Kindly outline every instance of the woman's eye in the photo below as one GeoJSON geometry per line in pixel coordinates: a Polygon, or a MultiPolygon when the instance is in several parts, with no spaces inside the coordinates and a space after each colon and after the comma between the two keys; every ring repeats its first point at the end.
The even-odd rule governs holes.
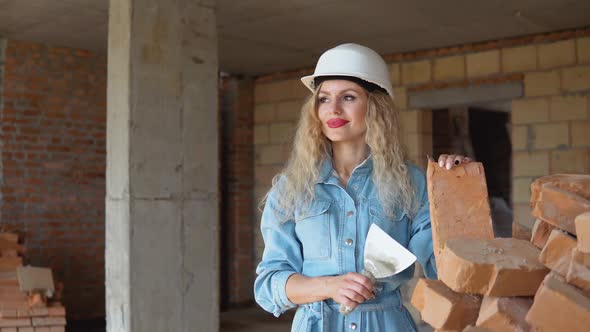
{"type": "Polygon", "coordinates": [[[328,98],[324,97],[319,97],[318,101],[320,102],[318,103],[326,103],[328,100],[328,98]]]}
{"type": "Polygon", "coordinates": [[[346,95],[345,97],[344,95],[344,100],[347,101],[352,101],[356,99],[356,97],[351,95],[346,95]]]}

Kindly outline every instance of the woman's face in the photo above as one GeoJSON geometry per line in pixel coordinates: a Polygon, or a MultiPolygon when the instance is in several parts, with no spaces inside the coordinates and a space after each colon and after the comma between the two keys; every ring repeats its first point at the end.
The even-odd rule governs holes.
{"type": "Polygon", "coordinates": [[[366,125],[365,120],[367,112],[368,93],[362,87],[355,83],[347,80],[327,80],[322,83],[318,96],[318,116],[321,122],[322,130],[323,134],[332,142],[344,142],[357,143],[365,141],[366,125]]]}

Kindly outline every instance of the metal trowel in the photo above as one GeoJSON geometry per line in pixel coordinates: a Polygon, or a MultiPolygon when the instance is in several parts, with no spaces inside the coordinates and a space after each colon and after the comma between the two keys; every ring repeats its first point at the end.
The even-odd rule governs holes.
{"type": "MultiPolygon", "coordinates": [[[[368,233],[365,244],[364,253],[364,268],[361,273],[373,281],[377,279],[385,278],[396,274],[404,270],[410,266],[416,261],[416,257],[402,245],[396,241],[385,232],[381,228],[375,224],[371,224],[368,233]]],[[[353,310],[345,305],[340,305],[339,311],[344,315],[348,314],[353,310]]]]}

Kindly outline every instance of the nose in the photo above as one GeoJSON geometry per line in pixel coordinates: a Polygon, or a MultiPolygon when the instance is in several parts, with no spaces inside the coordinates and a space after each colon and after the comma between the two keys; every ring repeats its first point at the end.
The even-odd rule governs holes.
{"type": "Polygon", "coordinates": [[[342,111],[340,103],[336,101],[334,101],[329,104],[330,109],[330,113],[338,115],[342,113],[342,111]]]}

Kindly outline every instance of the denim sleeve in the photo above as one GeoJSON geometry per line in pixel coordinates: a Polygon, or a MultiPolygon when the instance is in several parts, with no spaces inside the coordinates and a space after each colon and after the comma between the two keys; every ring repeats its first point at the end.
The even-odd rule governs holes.
{"type": "Polygon", "coordinates": [[[262,308],[278,317],[282,313],[296,306],[287,297],[285,286],[288,278],[295,273],[301,273],[303,259],[301,245],[295,233],[295,224],[293,220],[285,220],[286,218],[277,207],[276,200],[272,192],[268,197],[263,212],[261,222],[261,231],[265,246],[262,259],[256,270],[257,276],[254,285],[255,300],[262,308]]]}
{"type": "Polygon", "coordinates": [[[413,169],[413,179],[417,196],[420,200],[420,207],[415,216],[412,222],[411,235],[409,243],[409,250],[414,253],[418,261],[422,266],[426,277],[430,279],[437,279],[437,272],[433,248],[432,231],[430,218],[429,203],[426,185],[426,179],[424,173],[417,169],[413,169]]]}

